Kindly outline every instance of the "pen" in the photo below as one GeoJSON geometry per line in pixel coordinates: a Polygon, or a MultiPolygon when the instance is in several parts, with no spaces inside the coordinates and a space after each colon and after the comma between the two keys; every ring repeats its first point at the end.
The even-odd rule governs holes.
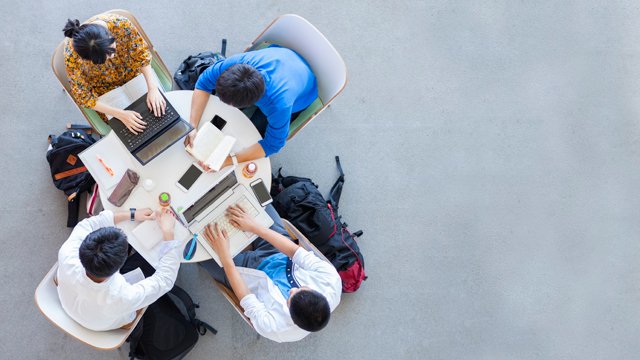
{"type": "Polygon", "coordinates": [[[114,176],[114,172],[112,168],[107,165],[102,158],[98,155],[96,155],[96,156],[98,160],[102,165],[110,176],[114,176]]]}

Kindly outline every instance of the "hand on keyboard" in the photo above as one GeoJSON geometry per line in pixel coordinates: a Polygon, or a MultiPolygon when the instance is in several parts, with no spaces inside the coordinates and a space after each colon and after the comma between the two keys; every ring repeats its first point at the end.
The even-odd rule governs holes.
{"type": "Polygon", "coordinates": [[[146,101],[147,105],[149,109],[156,117],[161,117],[159,116],[165,115],[166,105],[166,101],[159,91],[157,87],[148,89],[146,101]]]}
{"type": "Polygon", "coordinates": [[[256,211],[250,204],[241,204],[241,202],[237,202],[239,203],[229,206],[227,213],[228,218],[231,225],[243,231],[250,232],[256,234],[260,226],[256,221],[254,215],[249,213],[251,210],[256,211]]]}
{"type": "Polygon", "coordinates": [[[121,110],[123,111],[116,116],[126,126],[128,130],[135,134],[137,134],[145,129],[147,124],[142,120],[142,116],[137,112],[129,110],[121,110]]]}
{"type": "Polygon", "coordinates": [[[220,228],[217,223],[215,224],[208,224],[205,228],[204,232],[204,236],[215,252],[217,253],[221,260],[223,260],[229,256],[230,259],[228,234],[227,234],[226,230],[220,228]]]}

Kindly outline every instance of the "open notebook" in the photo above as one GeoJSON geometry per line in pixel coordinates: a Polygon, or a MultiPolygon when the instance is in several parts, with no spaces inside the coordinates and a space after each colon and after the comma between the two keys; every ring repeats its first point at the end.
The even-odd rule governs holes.
{"type": "Polygon", "coordinates": [[[189,153],[197,159],[203,162],[212,169],[216,171],[219,171],[224,161],[231,151],[232,148],[236,141],[234,137],[225,134],[208,121],[198,131],[192,147],[188,146],[186,149],[189,153]]]}
{"type": "MultiPolygon", "coordinates": [[[[143,245],[136,248],[136,249],[152,266],[156,267],[160,259],[162,244],[163,243],[162,232],[156,220],[147,220],[136,226],[132,231],[132,236],[136,238],[136,244],[143,245]]],[[[177,240],[182,244],[187,239],[191,237],[190,232],[176,220],[174,231],[175,240],[177,240]]]]}

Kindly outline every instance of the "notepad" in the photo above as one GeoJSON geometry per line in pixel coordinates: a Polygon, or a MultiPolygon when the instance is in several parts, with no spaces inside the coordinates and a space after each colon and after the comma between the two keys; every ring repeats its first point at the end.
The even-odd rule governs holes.
{"type": "MultiPolygon", "coordinates": [[[[163,240],[162,230],[156,220],[149,220],[143,222],[133,229],[132,233],[141,245],[148,250],[154,251],[156,246],[163,240]]],[[[188,230],[177,221],[174,228],[174,235],[175,239],[182,240],[191,235],[188,230]]]]}
{"type": "Polygon", "coordinates": [[[186,147],[187,151],[198,160],[204,162],[207,166],[216,171],[219,171],[224,161],[229,154],[237,139],[229,135],[226,135],[209,122],[207,122],[198,131],[192,147],[186,147]]]}
{"type": "Polygon", "coordinates": [[[135,170],[138,168],[131,162],[130,157],[126,155],[127,151],[114,133],[111,132],[100,140],[101,146],[96,146],[97,143],[88,148],[81,153],[81,158],[93,176],[104,190],[109,190],[115,187],[129,168],[135,170]],[[113,171],[114,175],[110,175],[106,168],[99,162],[98,157],[102,158],[106,165],[110,167],[113,171]]]}

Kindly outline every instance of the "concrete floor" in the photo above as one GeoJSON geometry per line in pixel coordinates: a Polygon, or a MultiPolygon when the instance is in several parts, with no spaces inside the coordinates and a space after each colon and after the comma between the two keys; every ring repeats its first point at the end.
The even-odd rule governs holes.
{"type": "Polygon", "coordinates": [[[0,219],[1,299],[0,359],[124,359],[128,350],[101,352],[90,349],[54,328],[35,308],[33,290],[56,259],[57,250],[68,235],[64,196],[52,186],[44,155],[47,134],[61,132],[65,123],[84,121],[50,71],[50,54],[62,37],[61,30],[67,17],[83,19],[111,8],[127,8],[136,14],[171,70],[187,55],[218,46],[222,37],[229,38],[229,55],[241,51],[277,15],[297,12],[317,26],[343,55],[349,70],[349,85],[332,106],[273,158],[274,168],[284,165],[285,173],[312,177],[326,193],[337,175],[332,156],[340,154],[347,175],[341,210],[353,230],[365,229],[360,245],[366,257],[369,279],[357,293],[345,295],[328,328],[297,343],[277,344],[256,336],[212,285],[208,276],[195,265],[182,266],[178,281],[201,305],[199,316],[219,329],[218,335],[203,337],[189,359],[638,359],[640,351],[640,241],[640,196],[636,188],[640,180],[640,8],[635,1],[551,1],[533,2],[493,1],[198,1],[0,1],[0,71],[3,75],[0,91],[0,170],[0,219]]]}

